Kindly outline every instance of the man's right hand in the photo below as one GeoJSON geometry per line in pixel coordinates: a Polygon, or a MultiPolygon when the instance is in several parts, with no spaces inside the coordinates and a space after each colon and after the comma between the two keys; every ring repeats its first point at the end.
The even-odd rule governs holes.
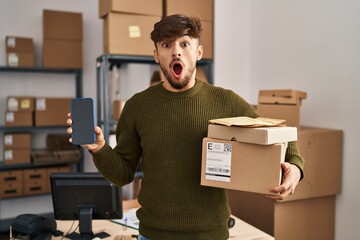
{"type": "MultiPolygon", "coordinates": [[[[94,132],[95,130],[96,138],[95,143],[91,144],[87,144],[81,145],[81,146],[94,153],[95,153],[102,149],[105,145],[106,144],[103,133],[101,128],[97,126],[95,126],[94,132]]],[[[68,114],[68,118],[66,122],[70,127],[67,129],[67,133],[70,134],[72,134],[73,130],[71,126],[72,124],[71,114],[69,112],[68,114]]],[[[72,138],[70,136],[69,141],[70,142],[72,142],[72,138]]]]}

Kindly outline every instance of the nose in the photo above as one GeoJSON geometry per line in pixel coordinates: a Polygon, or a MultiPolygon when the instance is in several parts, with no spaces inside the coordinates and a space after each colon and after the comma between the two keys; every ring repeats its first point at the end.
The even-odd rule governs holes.
{"type": "Polygon", "coordinates": [[[175,57],[180,57],[181,55],[181,50],[180,46],[176,45],[173,47],[172,56],[175,57]]]}

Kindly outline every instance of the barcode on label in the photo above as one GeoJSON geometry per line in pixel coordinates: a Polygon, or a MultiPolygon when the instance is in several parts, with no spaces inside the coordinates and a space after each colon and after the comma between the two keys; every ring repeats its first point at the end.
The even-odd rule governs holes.
{"type": "Polygon", "coordinates": [[[207,168],[208,172],[221,173],[230,173],[230,170],[229,169],[219,168],[211,167],[209,167],[207,168]]]}

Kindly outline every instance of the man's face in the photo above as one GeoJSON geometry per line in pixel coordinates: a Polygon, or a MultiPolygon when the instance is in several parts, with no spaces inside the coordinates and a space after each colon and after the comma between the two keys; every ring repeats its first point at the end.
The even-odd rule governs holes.
{"type": "Polygon", "coordinates": [[[197,60],[200,60],[202,56],[202,47],[199,43],[198,39],[194,39],[187,35],[184,35],[171,41],[161,41],[156,44],[157,48],[154,52],[154,56],[156,61],[160,64],[160,67],[166,78],[166,80],[164,84],[165,88],[171,91],[182,91],[186,90],[190,88],[195,84],[196,64],[197,60]]]}

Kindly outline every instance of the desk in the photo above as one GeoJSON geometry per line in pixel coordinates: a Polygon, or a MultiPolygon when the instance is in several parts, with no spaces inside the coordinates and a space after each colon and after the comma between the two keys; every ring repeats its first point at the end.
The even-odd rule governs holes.
{"type": "MultiPolygon", "coordinates": [[[[249,224],[234,216],[232,216],[235,220],[235,226],[230,229],[230,240],[274,240],[274,238],[249,224]]],[[[105,240],[112,240],[116,236],[120,234],[125,235],[138,234],[138,231],[130,228],[123,229],[125,228],[121,225],[117,224],[108,220],[93,220],[93,233],[104,231],[112,236],[105,238],[105,240]]],[[[78,222],[72,223],[75,221],[57,221],[58,229],[66,233],[70,228],[74,224],[73,229],[77,226],[78,222]]],[[[123,206],[124,212],[128,210],[135,207],[140,207],[136,200],[131,200],[129,201],[124,201],[123,206]]],[[[54,237],[51,239],[63,239],[60,237],[54,237]]]]}

